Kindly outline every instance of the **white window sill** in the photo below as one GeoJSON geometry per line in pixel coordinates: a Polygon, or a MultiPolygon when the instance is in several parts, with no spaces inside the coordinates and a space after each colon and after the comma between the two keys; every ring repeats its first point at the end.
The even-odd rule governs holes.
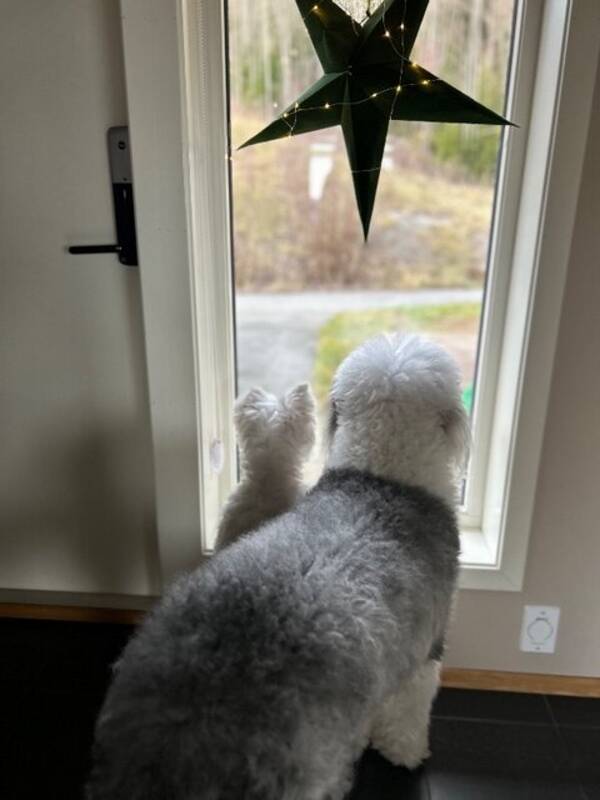
{"type": "Polygon", "coordinates": [[[482,530],[463,528],[460,533],[460,564],[459,585],[461,589],[516,591],[521,587],[513,581],[512,577],[505,568],[498,564],[497,556],[482,530]]]}

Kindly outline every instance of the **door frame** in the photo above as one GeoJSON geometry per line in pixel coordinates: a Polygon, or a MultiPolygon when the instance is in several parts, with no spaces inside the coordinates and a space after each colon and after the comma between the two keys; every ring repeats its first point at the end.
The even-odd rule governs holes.
{"type": "Polygon", "coordinates": [[[218,513],[236,478],[236,454],[231,423],[235,390],[234,336],[229,219],[229,188],[225,74],[211,65],[223,63],[223,4],[218,0],[193,3],[180,0],[121,0],[123,40],[134,180],[136,188],[136,212],[155,468],[157,522],[163,586],[179,573],[202,562],[204,535],[216,526],[218,513]],[[218,333],[213,326],[215,301],[222,313],[218,333]],[[218,376],[214,381],[201,380],[207,375],[218,376]]]}

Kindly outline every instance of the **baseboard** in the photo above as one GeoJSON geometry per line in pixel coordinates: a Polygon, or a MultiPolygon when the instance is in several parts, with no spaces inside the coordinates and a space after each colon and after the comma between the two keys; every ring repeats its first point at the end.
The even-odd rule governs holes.
{"type": "Polygon", "coordinates": [[[461,668],[444,668],[442,672],[442,686],[450,688],[470,689],[519,692],[523,693],[594,697],[600,698],[600,678],[560,675],[465,669],[461,668]]]}
{"type": "Polygon", "coordinates": [[[96,623],[107,623],[133,625],[139,624],[145,615],[144,610],[122,609],[60,605],[54,605],[31,603],[0,603],[0,618],[49,620],[47,621],[70,621],[96,623]]]}
{"type": "MultiPolygon", "coordinates": [[[[575,696],[600,698],[600,678],[560,675],[483,670],[447,667],[442,670],[442,686],[452,688],[575,696]]],[[[50,621],[72,621],[92,623],[106,623],[136,625],[141,622],[146,612],[141,610],[28,603],[0,603],[0,618],[49,620],[50,621]]]]}

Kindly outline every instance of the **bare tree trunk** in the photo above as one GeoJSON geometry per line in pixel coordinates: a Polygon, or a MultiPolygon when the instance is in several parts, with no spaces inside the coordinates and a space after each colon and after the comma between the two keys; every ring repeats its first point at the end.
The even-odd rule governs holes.
{"type": "Polygon", "coordinates": [[[271,41],[270,14],[270,7],[269,0],[261,0],[260,7],[261,48],[262,54],[262,74],[263,92],[264,112],[267,117],[272,110],[273,104],[273,87],[271,67],[272,48],[271,41]]]}
{"type": "Polygon", "coordinates": [[[465,90],[467,94],[472,95],[476,94],[477,90],[477,83],[476,79],[481,56],[482,37],[483,15],[484,5],[483,0],[473,0],[468,25],[466,54],[465,65],[465,90]]]}
{"type": "Polygon", "coordinates": [[[278,38],[278,56],[280,60],[281,76],[281,81],[278,93],[277,102],[285,104],[289,104],[293,99],[292,95],[291,52],[292,40],[291,42],[290,18],[287,13],[274,13],[278,38]]]}

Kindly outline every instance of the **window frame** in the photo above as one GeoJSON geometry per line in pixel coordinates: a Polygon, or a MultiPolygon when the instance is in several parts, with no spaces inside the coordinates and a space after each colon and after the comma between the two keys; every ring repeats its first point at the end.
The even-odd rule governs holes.
{"type": "MultiPolygon", "coordinates": [[[[229,199],[225,4],[220,0],[121,0],[126,77],[129,108],[155,467],[160,560],[164,581],[203,558],[221,506],[236,478],[236,457],[231,424],[235,384],[233,296],[229,199]]],[[[522,587],[558,327],[587,135],[600,38],[600,15],[592,2],[523,0],[516,29],[508,110],[523,125],[518,131],[506,132],[499,177],[500,186],[491,243],[492,264],[487,289],[497,300],[485,310],[482,326],[483,380],[475,398],[475,481],[467,485],[467,510],[461,520],[463,552],[460,586],[469,589],[518,590],[522,587]]]]}

